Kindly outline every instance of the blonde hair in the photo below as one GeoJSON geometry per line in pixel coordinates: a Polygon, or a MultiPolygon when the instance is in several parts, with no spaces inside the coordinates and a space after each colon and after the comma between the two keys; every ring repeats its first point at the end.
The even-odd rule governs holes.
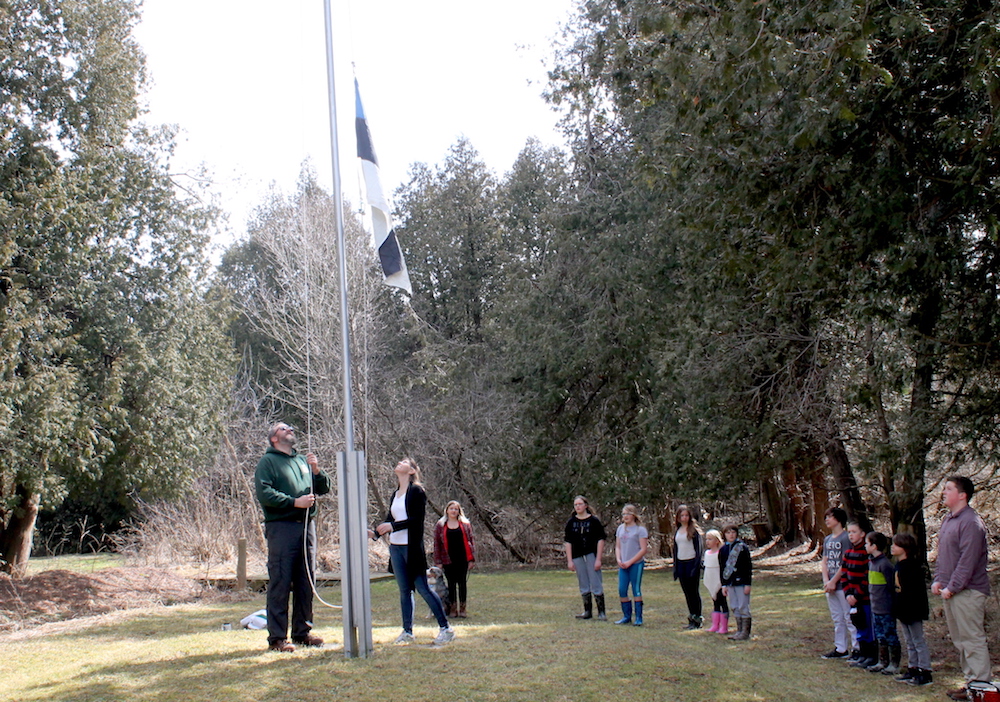
{"type": "Polygon", "coordinates": [[[627,513],[632,515],[636,524],[641,526],[641,519],[638,510],[635,505],[631,504],[626,504],[622,509],[623,515],[627,513]]]}
{"type": "Polygon", "coordinates": [[[447,504],[444,510],[444,515],[437,521],[441,524],[445,524],[448,520],[448,512],[452,505],[457,506],[459,510],[458,521],[465,524],[469,524],[469,521],[464,513],[461,503],[456,500],[450,500],[447,504]]]}
{"type": "Polygon", "coordinates": [[[720,546],[724,544],[725,541],[721,533],[716,529],[709,529],[705,535],[706,545],[709,538],[715,539],[720,546]]]}

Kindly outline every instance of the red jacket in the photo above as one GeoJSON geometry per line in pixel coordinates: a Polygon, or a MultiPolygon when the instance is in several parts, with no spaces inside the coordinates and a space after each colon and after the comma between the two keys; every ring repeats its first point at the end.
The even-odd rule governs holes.
{"type": "MultiPolygon", "coordinates": [[[[446,534],[446,520],[440,520],[435,524],[434,533],[434,542],[433,557],[435,565],[451,565],[451,559],[447,551],[446,534]]],[[[466,556],[466,560],[471,563],[475,560],[473,535],[471,526],[468,522],[459,520],[459,526],[462,533],[466,556]]]]}

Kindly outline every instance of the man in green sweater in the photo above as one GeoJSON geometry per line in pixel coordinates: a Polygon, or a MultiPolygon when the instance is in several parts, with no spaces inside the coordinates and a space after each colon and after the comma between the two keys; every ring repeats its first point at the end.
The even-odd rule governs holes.
{"type": "Polygon", "coordinates": [[[315,572],[316,546],[315,516],[316,512],[315,496],[328,493],[331,488],[330,478],[320,470],[316,456],[310,452],[303,458],[294,448],[296,440],[294,427],[280,422],[271,427],[268,436],[270,446],[258,463],[255,473],[256,496],[263,510],[268,551],[267,625],[269,650],[293,653],[296,644],[317,647],[322,646],[324,640],[311,634],[313,611],[313,597],[311,573],[315,572]],[[292,598],[291,642],[288,639],[288,612],[290,594],[292,598]]]}

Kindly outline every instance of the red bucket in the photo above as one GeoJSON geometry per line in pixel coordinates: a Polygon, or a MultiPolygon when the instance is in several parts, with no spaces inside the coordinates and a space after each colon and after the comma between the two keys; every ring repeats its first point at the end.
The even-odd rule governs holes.
{"type": "Polygon", "coordinates": [[[1000,688],[991,683],[977,681],[973,681],[968,684],[968,689],[969,699],[973,702],[1000,702],[1000,688]]]}

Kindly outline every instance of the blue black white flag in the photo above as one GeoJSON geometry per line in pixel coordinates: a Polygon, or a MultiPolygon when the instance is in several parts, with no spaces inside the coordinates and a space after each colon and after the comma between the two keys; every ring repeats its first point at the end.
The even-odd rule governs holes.
{"type": "Polygon", "coordinates": [[[395,234],[391,217],[391,208],[382,187],[379,168],[362,104],[357,80],[355,78],[357,154],[361,161],[366,200],[370,207],[374,238],[374,244],[378,252],[386,284],[400,288],[412,296],[412,291],[407,269],[395,234]]]}

